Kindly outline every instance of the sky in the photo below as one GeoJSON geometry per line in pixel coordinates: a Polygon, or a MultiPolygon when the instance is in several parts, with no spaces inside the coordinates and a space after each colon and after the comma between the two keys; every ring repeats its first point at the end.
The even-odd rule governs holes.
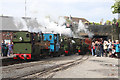
{"type": "MultiPolygon", "coordinates": [[[[51,17],[55,18],[59,16],[70,16],[70,15],[74,17],[84,18],[91,22],[100,22],[102,18],[104,20],[102,21],[111,20],[114,18],[116,18],[119,16],[116,14],[112,14],[112,10],[111,7],[114,3],[116,1],[112,0],[26,0],[26,11],[27,17],[34,17],[38,18],[39,16],[39,18],[45,16],[53,16],[51,17]]],[[[0,15],[9,16],[17,17],[21,17],[25,16],[25,0],[0,0],[0,15]]]]}

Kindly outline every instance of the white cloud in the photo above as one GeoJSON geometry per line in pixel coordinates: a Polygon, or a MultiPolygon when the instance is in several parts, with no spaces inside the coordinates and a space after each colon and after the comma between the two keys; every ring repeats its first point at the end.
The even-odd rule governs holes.
{"type": "Polygon", "coordinates": [[[110,17],[114,17],[114,16],[111,12],[111,8],[110,10],[111,5],[108,3],[113,3],[114,5],[114,0],[46,0],[42,1],[38,0],[35,0],[35,2],[34,0],[30,9],[33,13],[32,15],[35,14],[39,14],[36,16],[42,15],[40,14],[47,15],[52,15],[56,16],[55,15],[59,16],[64,15],[68,16],[70,15],[80,17],[82,17],[93,21],[93,20],[98,22],[99,21],[103,18],[108,19],[113,19],[110,17]],[[85,7],[76,8],[82,5],[79,5],[78,4],[79,2],[80,4],[84,3],[85,7]],[[100,5],[99,6],[99,2],[102,2],[100,3],[104,5],[100,5]],[[77,7],[75,7],[76,3],[77,3],[77,7]],[[64,4],[61,3],[66,3],[64,4]],[[54,4],[59,4],[57,5],[54,4]],[[83,2],[87,2],[85,3],[83,2]],[[52,6],[51,4],[52,2],[52,6]]]}
{"type": "Polygon", "coordinates": [[[20,2],[25,2],[25,0],[0,0],[0,2],[5,3],[12,3],[15,2],[13,3],[20,2]]]}
{"type": "Polygon", "coordinates": [[[73,3],[86,2],[90,2],[88,3],[93,2],[116,2],[113,0],[48,0],[46,1],[52,2],[56,2],[69,3],[73,3]]]}
{"type": "MultiPolygon", "coordinates": [[[[87,19],[87,18],[91,20],[99,21],[102,18],[106,18],[108,19],[108,16],[110,20],[112,16],[113,18],[113,16],[110,10],[111,4],[112,2],[114,5],[114,0],[26,0],[27,4],[27,16],[34,17],[32,16],[37,17],[49,15],[58,16],[62,16],[66,15],[67,16],[71,15],[79,17],[82,17],[87,19]],[[107,17],[106,16],[107,13],[107,17]],[[102,4],[104,5],[101,5],[102,4]],[[95,18],[97,19],[94,19],[95,18]]],[[[24,5],[25,0],[2,0],[3,4],[3,6],[4,14],[11,15],[15,16],[16,15],[24,16],[24,7],[25,3],[24,5]],[[8,4],[9,5],[4,5],[4,4],[8,4]]],[[[2,13],[1,10],[0,13],[2,13]]]]}
{"type": "Polygon", "coordinates": [[[5,3],[11,3],[15,2],[13,3],[26,2],[24,1],[31,2],[54,2],[67,3],[73,3],[86,2],[90,2],[88,3],[93,2],[115,2],[115,0],[0,0],[0,2],[5,3]]]}

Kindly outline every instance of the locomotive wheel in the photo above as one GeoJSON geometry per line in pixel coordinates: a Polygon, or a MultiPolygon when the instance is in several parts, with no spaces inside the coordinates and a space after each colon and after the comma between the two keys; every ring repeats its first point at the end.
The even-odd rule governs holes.
{"type": "Polygon", "coordinates": [[[61,53],[56,52],[57,55],[58,53],[57,57],[60,57],[61,53]]]}
{"type": "Polygon", "coordinates": [[[70,55],[65,53],[65,54],[63,55],[68,56],[70,55]]]}
{"type": "Polygon", "coordinates": [[[58,55],[53,55],[53,57],[58,57],[58,55]]]}
{"type": "Polygon", "coordinates": [[[57,56],[60,57],[60,55],[57,56]]]}
{"type": "Polygon", "coordinates": [[[79,52],[79,55],[84,55],[84,52],[79,52]]]}

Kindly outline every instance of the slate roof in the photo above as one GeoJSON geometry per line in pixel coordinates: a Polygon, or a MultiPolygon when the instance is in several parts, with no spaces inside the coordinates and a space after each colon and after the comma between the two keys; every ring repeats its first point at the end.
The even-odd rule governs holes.
{"type": "MultiPolygon", "coordinates": [[[[78,22],[78,24],[80,19],[83,23],[88,22],[90,22],[88,20],[84,18],[72,17],[71,18],[73,22],[78,22]]],[[[68,15],[67,17],[66,15],[65,18],[69,19],[68,15]]]]}
{"type": "Polygon", "coordinates": [[[34,17],[33,19],[28,17],[24,18],[26,17],[17,18],[19,17],[4,16],[0,16],[0,30],[19,30],[24,28],[22,27],[26,24],[27,27],[38,27],[39,25],[36,19],[34,17]]]}

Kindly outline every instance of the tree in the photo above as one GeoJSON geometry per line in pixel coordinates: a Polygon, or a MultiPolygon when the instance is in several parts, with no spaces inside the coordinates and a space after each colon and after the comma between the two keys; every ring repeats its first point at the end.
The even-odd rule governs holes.
{"type": "Polygon", "coordinates": [[[116,1],[113,6],[110,7],[114,9],[112,12],[113,14],[120,13],[120,0],[116,0],[116,1]]]}
{"type": "Polygon", "coordinates": [[[117,21],[117,19],[115,18],[111,21],[114,23],[118,22],[117,21]]]}
{"type": "Polygon", "coordinates": [[[120,29],[120,17],[117,21],[119,25],[118,26],[120,29]]]}
{"type": "Polygon", "coordinates": [[[107,25],[111,25],[112,22],[108,20],[106,22],[107,25]]]}
{"type": "MultiPolygon", "coordinates": [[[[117,26],[120,26],[119,24],[120,24],[120,18],[118,18],[117,22],[114,18],[114,21],[116,21],[117,24],[116,24],[116,26],[113,27],[113,30],[116,30],[113,32],[113,38],[114,40],[119,40],[120,39],[119,35],[120,35],[120,27],[117,26]]],[[[115,2],[113,6],[111,6],[112,9],[114,9],[112,12],[114,14],[118,13],[118,15],[120,14],[120,0],[115,0],[115,2]]],[[[119,17],[119,16],[118,16],[119,17]]]]}
{"type": "Polygon", "coordinates": [[[101,26],[103,23],[103,17],[100,22],[101,26]]]}

